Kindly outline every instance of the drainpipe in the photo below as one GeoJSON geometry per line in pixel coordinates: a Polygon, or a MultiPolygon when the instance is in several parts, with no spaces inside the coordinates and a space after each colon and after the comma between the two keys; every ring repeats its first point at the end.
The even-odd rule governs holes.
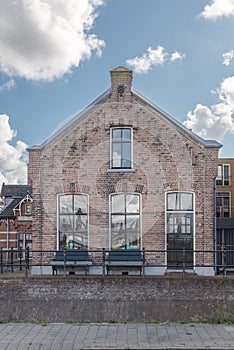
{"type": "Polygon", "coordinates": [[[217,273],[217,265],[216,267],[217,261],[217,232],[216,215],[216,177],[214,180],[214,253],[215,251],[214,257],[215,273],[216,275],[217,273]]]}
{"type": "Polygon", "coordinates": [[[9,252],[8,254],[9,244],[9,220],[7,217],[7,246],[6,261],[6,266],[8,263],[8,256],[9,252]]]}

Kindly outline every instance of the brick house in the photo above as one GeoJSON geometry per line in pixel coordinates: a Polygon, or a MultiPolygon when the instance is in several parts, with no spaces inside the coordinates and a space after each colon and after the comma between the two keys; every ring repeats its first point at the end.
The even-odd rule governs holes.
{"type": "MultiPolygon", "coordinates": [[[[32,243],[32,189],[31,185],[7,185],[3,183],[1,190],[0,197],[0,248],[11,249],[11,248],[20,249],[20,248],[24,249],[28,247],[31,249],[32,243]]],[[[4,259],[8,260],[10,254],[5,254],[4,259]]],[[[16,259],[19,255],[14,253],[14,259],[16,259]]]]}
{"type": "MultiPolygon", "coordinates": [[[[28,183],[32,184],[34,205],[33,216],[33,250],[78,249],[133,249],[158,250],[156,254],[149,255],[149,265],[145,270],[146,274],[163,274],[172,268],[181,269],[183,264],[183,248],[192,251],[186,255],[186,266],[198,274],[213,275],[214,253],[193,252],[214,249],[214,182],[217,174],[218,154],[221,145],[215,141],[202,139],[137,92],[132,89],[132,71],[122,66],[110,71],[111,87],[80,113],[74,115],[56,130],[43,144],[29,148],[28,183]]],[[[35,261],[42,259],[35,255],[35,261]]]]}
{"type": "MultiPolygon", "coordinates": [[[[216,200],[217,234],[216,243],[218,251],[226,250],[226,264],[228,269],[234,268],[234,206],[233,202],[234,194],[234,158],[220,158],[218,161],[218,173],[216,181],[216,200]]],[[[222,254],[217,253],[217,261],[218,265],[223,265],[224,262],[222,254]]]]}

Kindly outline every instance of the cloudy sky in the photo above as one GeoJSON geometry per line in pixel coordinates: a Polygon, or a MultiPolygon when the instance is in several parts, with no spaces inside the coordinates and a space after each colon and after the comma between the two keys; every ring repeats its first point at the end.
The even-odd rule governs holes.
{"type": "Polygon", "coordinates": [[[70,115],[84,108],[106,90],[110,87],[109,70],[121,65],[131,68],[134,73],[133,88],[139,92],[182,123],[206,139],[215,139],[223,144],[222,157],[234,157],[234,38],[234,0],[60,0],[0,0],[0,183],[24,183],[26,179],[27,147],[41,143],[70,115]]]}

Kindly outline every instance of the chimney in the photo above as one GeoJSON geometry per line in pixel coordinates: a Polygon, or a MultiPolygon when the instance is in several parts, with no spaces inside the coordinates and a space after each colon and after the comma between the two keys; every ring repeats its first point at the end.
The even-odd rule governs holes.
{"type": "Polygon", "coordinates": [[[120,101],[125,102],[131,102],[131,96],[132,76],[132,70],[129,69],[125,67],[118,67],[110,71],[111,81],[111,97],[112,101],[116,102],[120,101]]]}

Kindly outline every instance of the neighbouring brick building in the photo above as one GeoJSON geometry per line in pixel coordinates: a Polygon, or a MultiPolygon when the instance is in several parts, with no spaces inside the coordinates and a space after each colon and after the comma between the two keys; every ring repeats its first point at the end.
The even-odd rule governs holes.
{"type": "MultiPolygon", "coordinates": [[[[32,243],[32,189],[31,185],[7,185],[3,183],[1,190],[0,197],[0,248],[4,248],[8,250],[12,248],[18,249],[22,248],[23,249],[27,248],[31,249],[32,243]]],[[[9,252],[4,255],[4,259],[8,260],[9,256],[9,252]]],[[[14,254],[14,259],[18,257],[19,254],[14,254]]],[[[23,255],[24,258],[24,252],[23,255]]]]}
{"type": "Polygon", "coordinates": [[[226,258],[224,262],[224,254],[218,254],[217,259],[218,266],[219,265],[227,264],[227,268],[234,268],[234,206],[233,202],[234,196],[234,158],[220,158],[218,161],[218,173],[216,181],[216,206],[217,228],[217,238],[216,242],[218,251],[221,250],[221,251],[226,250],[226,258]]]}
{"type": "MultiPolygon", "coordinates": [[[[214,253],[202,253],[204,249],[213,251],[215,237],[214,212],[215,202],[214,183],[217,175],[218,153],[221,145],[215,141],[202,139],[138,93],[132,89],[132,71],[122,66],[110,71],[111,79],[111,88],[103,94],[80,113],[70,118],[42,145],[30,147],[29,152],[28,183],[32,184],[33,194],[33,250],[78,249],[134,249],[161,250],[151,256],[151,266],[147,266],[145,270],[146,274],[163,274],[172,268],[182,269],[184,258],[182,252],[184,248],[192,251],[186,255],[186,266],[199,274],[210,275],[214,274],[214,253]]],[[[35,254],[35,262],[39,259],[35,254]]]]}

